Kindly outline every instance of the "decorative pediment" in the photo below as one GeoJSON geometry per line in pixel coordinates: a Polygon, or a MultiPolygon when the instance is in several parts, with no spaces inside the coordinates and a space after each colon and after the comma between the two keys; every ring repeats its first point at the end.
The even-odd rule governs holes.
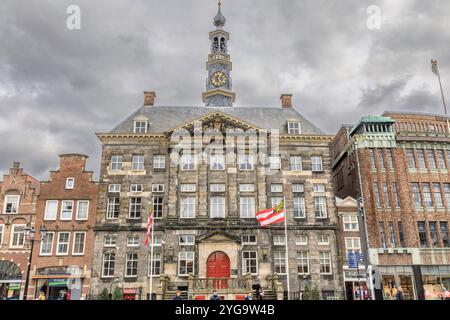
{"type": "Polygon", "coordinates": [[[240,238],[236,236],[226,232],[222,230],[215,230],[211,232],[209,232],[201,236],[197,237],[197,242],[215,242],[215,243],[219,242],[223,243],[224,242],[230,242],[239,243],[241,242],[240,238]]]}
{"type": "Polygon", "coordinates": [[[337,207],[348,208],[357,208],[357,200],[349,196],[344,199],[339,199],[341,198],[336,197],[336,205],[337,207]]]}
{"type": "Polygon", "coordinates": [[[195,130],[200,129],[204,132],[210,130],[216,130],[224,132],[228,129],[238,129],[247,130],[251,129],[258,130],[262,130],[254,125],[225,113],[218,111],[217,112],[213,112],[201,117],[184,123],[168,131],[170,133],[174,131],[183,129],[192,132],[195,130]]]}

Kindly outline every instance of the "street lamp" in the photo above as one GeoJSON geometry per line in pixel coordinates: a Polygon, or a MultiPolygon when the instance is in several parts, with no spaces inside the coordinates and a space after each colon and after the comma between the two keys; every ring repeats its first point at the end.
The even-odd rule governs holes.
{"type": "MultiPolygon", "coordinates": [[[[29,239],[31,243],[28,266],[27,267],[27,272],[25,285],[24,290],[23,300],[27,300],[27,295],[29,283],[30,271],[32,261],[32,257],[33,251],[36,232],[35,228],[28,225],[25,226],[22,231],[25,237],[29,239]]],[[[40,235],[42,240],[46,237],[47,233],[47,228],[43,225],[42,225],[39,230],[40,235]]]]}

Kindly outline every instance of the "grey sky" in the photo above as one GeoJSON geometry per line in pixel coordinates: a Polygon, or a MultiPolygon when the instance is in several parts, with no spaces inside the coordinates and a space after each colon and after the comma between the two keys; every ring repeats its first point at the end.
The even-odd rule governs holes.
{"type": "MultiPolygon", "coordinates": [[[[79,152],[90,155],[89,168],[98,172],[101,147],[93,132],[106,132],[142,104],[142,90],[156,90],[158,105],[202,105],[201,96],[206,79],[205,63],[209,49],[208,32],[212,30],[212,19],[217,10],[216,0],[69,0],[2,0],[0,6],[0,172],[6,172],[13,160],[19,160],[27,172],[41,179],[47,179],[50,170],[58,167],[58,153],[79,152]],[[66,8],[72,4],[80,5],[82,14],[82,30],[67,30],[66,25],[66,8]]],[[[446,0],[370,0],[224,0],[222,13],[227,17],[226,30],[232,34],[229,47],[233,65],[233,86],[238,98],[235,105],[278,106],[280,93],[293,92],[295,108],[331,135],[336,133],[341,124],[354,122],[365,113],[379,114],[385,110],[407,110],[443,113],[437,79],[430,71],[430,58],[439,58],[443,83],[450,100],[450,2],[446,0]],[[382,11],[381,30],[368,30],[366,8],[371,5],[379,5],[382,11]]]]}

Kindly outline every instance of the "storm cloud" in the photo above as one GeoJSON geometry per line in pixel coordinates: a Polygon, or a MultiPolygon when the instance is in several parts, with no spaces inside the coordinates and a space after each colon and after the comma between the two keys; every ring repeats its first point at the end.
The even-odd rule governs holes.
{"type": "MultiPolygon", "coordinates": [[[[48,179],[49,171],[58,167],[58,154],[78,152],[90,155],[89,169],[98,171],[101,146],[94,133],[108,131],[142,104],[144,90],[156,90],[158,105],[202,105],[201,96],[206,79],[205,63],[210,46],[208,36],[217,7],[215,0],[118,0],[114,1],[98,0],[2,0],[0,7],[0,172],[6,173],[13,160],[19,160],[27,172],[41,179],[48,179]],[[69,30],[66,26],[68,5],[78,5],[81,9],[81,30],[69,30]]],[[[431,73],[430,58],[439,59],[444,89],[450,88],[450,21],[450,1],[394,0],[376,1],[346,0],[224,0],[222,11],[227,19],[226,29],[231,35],[229,48],[233,65],[233,88],[237,95],[235,106],[278,106],[281,92],[293,93],[295,108],[329,134],[335,134],[342,123],[353,123],[363,114],[379,114],[386,110],[403,110],[442,113],[442,105],[437,78],[431,73]],[[368,17],[367,8],[372,5],[380,6],[382,17],[380,29],[370,30],[366,24],[368,17]]]]}

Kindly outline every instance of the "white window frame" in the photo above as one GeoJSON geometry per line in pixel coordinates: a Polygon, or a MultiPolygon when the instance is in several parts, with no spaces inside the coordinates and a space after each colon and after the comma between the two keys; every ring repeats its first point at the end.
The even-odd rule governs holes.
{"type": "Polygon", "coordinates": [[[164,215],[164,197],[161,195],[157,195],[159,196],[153,196],[152,201],[153,211],[155,220],[156,219],[162,219],[164,215]]]}
{"type": "Polygon", "coordinates": [[[76,220],[81,221],[87,221],[89,217],[89,211],[90,201],[88,200],[78,200],[77,203],[77,207],[76,220]],[[81,218],[79,217],[80,203],[87,203],[86,210],[86,216],[85,218],[81,218]]]}
{"type": "Polygon", "coordinates": [[[179,237],[179,245],[182,246],[194,246],[195,244],[195,235],[189,234],[181,234],[177,237],[179,237]],[[190,239],[189,240],[191,241],[182,242],[181,240],[182,238],[186,240],[190,239]]]}
{"type": "Polygon", "coordinates": [[[297,271],[299,275],[309,275],[310,273],[310,266],[309,251],[307,250],[301,250],[297,252],[297,271]],[[309,272],[298,272],[298,267],[300,266],[300,262],[302,262],[301,265],[304,266],[304,265],[303,261],[306,259],[306,266],[308,271],[309,272]],[[303,255],[305,252],[306,254],[306,258],[303,255]],[[300,254],[302,254],[302,256],[303,257],[299,257],[300,254]]]}
{"type": "Polygon", "coordinates": [[[73,238],[72,251],[72,255],[75,256],[83,256],[85,253],[86,239],[87,233],[83,231],[77,231],[73,233],[73,238]],[[77,234],[83,234],[83,251],[81,252],[75,252],[76,241],[77,239],[77,234]]]}
{"type": "Polygon", "coordinates": [[[311,168],[312,172],[323,172],[323,160],[322,156],[312,156],[311,159],[311,168]],[[319,161],[316,162],[317,158],[319,161]]]}
{"type": "Polygon", "coordinates": [[[302,183],[295,183],[293,184],[292,185],[292,192],[295,193],[304,193],[304,184],[302,183]]]}
{"type": "Polygon", "coordinates": [[[301,156],[295,156],[295,155],[290,157],[290,171],[298,172],[303,171],[302,158],[301,156]]]}
{"type": "MultiPolygon", "coordinates": [[[[5,195],[5,197],[3,209],[3,214],[17,214],[19,213],[20,199],[21,198],[20,195],[5,195]],[[16,205],[15,210],[15,212],[6,212],[8,202],[16,205]],[[9,201],[7,200],[11,198],[15,198],[16,200],[16,202],[9,201]]],[[[12,208],[14,208],[14,205],[12,205],[12,208]]]]}
{"type": "Polygon", "coordinates": [[[197,158],[195,154],[183,154],[181,157],[181,171],[195,171],[197,168],[197,158]]]}
{"type": "Polygon", "coordinates": [[[10,238],[10,242],[9,247],[12,249],[17,249],[24,248],[25,244],[25,236],[23,232],[23,228],[27,227],[26,226],[25,224],[13,224],[11,228],[10,238]],[[20,245],[13,245],[14,235],[16,232],[15,229],[18,228],[22,228],[22,230],[16,233],[21,233],[19,235],[20,238],[18,239],[22,239],[22,244],[20,245]]]}
{"type": "Polygon", "coordinates": [[[343,230],[346,231],[355,231],[355,232],[359,231],[359,223],[358,216],[354,215],[344,214],[343,217],[343,230]],[[356,224],[356,228],[349,228],[345,225],[347,224],[351,225],[356,224]],[[354,220],[356,221],[353,221],[354,220]]]}
{"type": "Polygon", "coordinates": [[[294,196],[293,199],[293,214],[295,219],[302,219],[306,218],[306,212],[305,197],[303,196],[294,196]],[[297,208],[300,210],[295,210],[297,208]]]}
{"type": "Polygon", "coordinates": [[[104,238],[103,245],[104,247],[108,247],[108,248],[112,247],[116,247],[117,245],[117,235],[106,235],[104,238]],[[112,239],[114,240],[112,244],[111,241],[107,241],[107,239],[112,239]]]}
{"type": "Polygon", "coordinates": [[[314,183],[313,186],[313,192],[318,193],[325,193],[326,191],[326,187],[324,183],[314,183]]]}
{"type": "Polygon", "coordinates": [[[225,203],[226,201],[225,197],[221,196],[214,196],[210,197],[210,218],[225,218],[225,211],[226,205],[225,203]]]}
{"type": "Polygon", "coordinates": [[[304,234],[297,234],[295,238],[295,244],[300,246],[304,246],[308,245],[308,235],[304,234]]]}
{"type": "Polygon", "coordinates": [[[147,133],[148,127],[148,121],[144,120],[134,120],[133,133],[141,134],[143,133],[147,133]],[[137,124],[139,123],[140,125],[138,126],[137,124]],[[144,126],[141,125],[144,124],[144,126]]]}
{"type": "Polygon", "coordinates": [[[225,184],[221,183],[213,183],[211,184],[210,185],[210,192],[225,192],[226,189],[225,184]]]}
{"type": "Polygon", "coordinates": [[[127,278],[134,278],[138,277],[139,273],[139,254],[136,252],[129,252],[125,254],[125,268],[124,277],[127,278]],[[131,262],[136,263],[136,274],[128,274],[128,263],[131,262]],[[129,255],[133,255],[133,259],[131,260],[129,259],[129,255]]]}
{"type": "Polygon", "coordinates": [[[318,234],[318,245],[329,245],[330,243],[330,235],[326,234],[318,234]]]}
{"type": "Polygon", "coordinates": [[[197,198],[194,196],[189,196],[185,197],[182,197],[180,203],[180,218],[183,219],[194,219],[196,216],[196,206],[197,198]]]}
{"type": "Polygon", "coordinates": [[[274,262],[274,269],[276,273],[276,271],[277,266],[284,266],[285,272],[277,272],[280,275],[286,275],[287,269],[287,263],[286,252],[281,250],[276,250],[273,252],[274,262]],[[279,262],[285,261],[282,264],[278,263],[277,264],[277,260],[279,262]],[[277,255],[283,256],[285,257],[276,257],[277,255]]]}
{"type": "Polygon", "coordinates": [[[102,267],[102,278],[113,278],[115,273],[116,267],[116,253],[114,252],[104,252],[102,258],[102,264],[101,269],[102,267]],[[113,270],[112,275],[105,275],[105,256],[107,255],[109,256],[108,263],[108,270],[113,270]],[[114,261],[114,268],[111,268],[110,265],[111,261],[114,261]],[[110,259],[111,255],[114,255],[114,259],[110,259]]]}
{"type": "Polygon", "coordinates": [[[153,168],[156,169],[165,169],[166,167],[166,156],[164,155],[154,155],[153,158],[153,168]]]}
{"type": "Polygon", "coordinates": [[[277,234],[278,235],[273,235],[273,245],[276,246],[284,246],[286,243],[286,239],[285,235],[277,234]],[[282,242],[281,240],[282,238],[282,242]]]}
{"type": "Polygon", "coordinates": [[[108,187],[108,192],[111,193],[120,193],[121,189],[121,184],[109,184],[108,187]]]}
{"type": "Polygon", "coordinates": [[[319,251],[319,270],[321,275],[332,275],[333,270],[332,263],[331,251],[319,251]],[[322,267],[322,263],[324,260],[328,260],[329,262],[330,271],[328,272],[322,272],[321,267],[322,267]],[[322,259],[322,254],[326,254],[329,256],[327,257],[323,257],[322,259]]]}
{"type": "Polygon", "coordinates": [[[358,252],[359,254],[361,251],[361,239],[358,237],[345,237],[344,240],[346,251],[347,255],[350,252],[354,253],[358,252]]]}
{"type": "Polygon", "coordinates": [[[301,134],[301,123],[298,121],[288,121],[288,134],[301,134]]]}
{"type": "Polygon", "coordinates": [[[60,216],[60,220],[63,221],[68,221],[72,220],[74,207],[74,200],[63,200],[61,201],[60,216]],[[71,206],[70,217],[65,217],[63,216],[63,212],[66,211],[66,213],[68,209],[65,209],[64,203],[71,203],[71,206]]]}
{"type": "Polygon", "coordinates": [[[152,184],[152,192],[155,193],[163,193],[165,191],[164,184],[152,184]]]}
{"type": "Polygon", "coordinates": [[[245,197],[240,197],[239,201],[240,209],[240,218],[245,219],[252,219],[256,217],[255,206],[256,204],[255,197],[251,197],[243,196],[245,197]],[[244,200],[245,198],[245,202],[244,204],[244,200]]]}
{"type": "Polygon", "coordinates": [[[327,219],[327,198],[324,196],[318,196],[314,197],[314,206],[315,218],[318,219],[327,219]],[[317,206],[321,206],[320,215],[316,214],[318,213],[317,206]],[[323,200],[323,204],[322,201],[316,202],[316,200],[323,200]]]}
{"type": "Polygon", "coordinates": [[[115,220],[119,219],[120,214],[120,197],[108,197],[106,215],[106,219],[109,220],[115,220]],[[119,208],[118,216],[116,218],[114,215],[116,210],[115,209],[117,205],[119,208]],[[116,201],[117,198],[119,201],[117,204],[116,201]],[[111,203],[111,200],[114,200],[114,203],[111,203]],[[110,210],[113,209],[112,211],[110,210]]]}
{"type": "Polygon", "coordinates": [[[122,171],[123,169],[123,155],[114,154],[116,155],[111,155],[111,171],[122,171]]]}
{"type": "Polygon", "coordinates": [[[47,253],[43,253],[43,249],[44,239],[40,241],[39,256],[52,256],[53,252],[53,247],[55,232],[50,232],[49,230],[46,235],[45,240],[48,240],[50,235],[51,235],[50,252],[47,253]]]}
{"type": "Polygon", "coordinates": [[[238,162],[239,170],[242,171],[252,171],[254,168],[254,159],[253,155],[243,154],[239,154],[238,157],[238,162]]]}
{"type": "Polygon", "coordinates": [[[241,241],[242,245],[257,245],[257,235],[253,234],[243,234],[245,235],[241,235],[241,241]],[[250,241],[250,237],[253,237],[254,239],[254,241],[250,241]]]}
{"type": "Polygon", "coordinates": [[[134,193],[138,193],[143,192],[143,184],[133,183],[134,184],[130,184],[130,192],[134,193]]]}
{"type": "Polygon", "coordinates": [[[148,277],[152,276],[153,277],[158,277],[161,275],[162,269],[162,253],[158,251],[159,252],[154,251],[153,254],[153,259],[152,264],[153,262],[152,268],[153,266],[152,274],[150,274],[150,252],[148,255],[148,277]],[[159,272],[157,274],[155,271],[156,268],[159,268],[159,272]],[[159,266],[156,266],[156,263],[159,262],[159,266]]]}
{"type": "Polygon", "coordinates": [[[60,231],[62,232],[58,232],[57,236],[56,251],[56,255],[59,256],[66,256],[69,254],[70,238],[70,232],[66,231],[60,231]],[[67,243],[65,242],[61,243],[60,239],[60,235],[63,234],[68,234],[67,243]],[[67,246],[67,252],[61,252],[59,246],[62,244],[66,244],[67,246]]]}
{"type": "Polygon", "coordinates": [[[189,274],[190,273],[195,274],[195,252],[193,251],[180,251],[178,255],[178,265],[177,270],[178,276],[188,276],[189,274]],[[181,273],[181,261],[192,262],[192,272],[181,273]],[[186,259],[183,259],[182,261],[181,257],[182,255],[186,255],[186,259]],[[188,254],[193,256],[191,257],[187,257],[188,254]]]}
{"type": "Polygon", "coordinates": [[[68,177],[66,180],[66,182],[65,189],[69,190],[74,189],[75,182],[75,178],[71,177],[68,177]]]}
{"type": "Polygon", "coordinates": [[[133,154],[132,157],[132,171],[144,171],[145,169],[145,155],[141,154],[133,154]]]}
{"type": "Polygon", "coordinates": [[[142,217],[143,197],[130,197],[129,202],[128,219],[133,220],[140,220],[142,217]],[[133,215],[135,215],[133,217],[131,216],[132,212],[132,209],[134,209],[133,215]],[[135,203],[132,203],[133,201],[134,198],[136,200],[135,203]],[[137,199],[140,199],[140,202],[137,201],[137,199]],[[139,206],[139,210],[135,210],[138,208],[139,206]]]}
{"type": "Polygon", "coordinates": [[[225,170],[225,155],[223,154],[211,154],[210,157],[210,166],[209,166],[211,171],[221,171],[225,170]]]}
{"type": "Polygon", "coordinates": [[[269,159],[269,168],[272,170],[280,170],[281,168],[281,157],[279,156],[270,156],[269,159]]]}
{"type": "Polygon", "coordinates": [[[197,190],[197,185],[194,183],[184,183],[180,185],[180,191],[183,192],[189,193],[196,192],[197,190]]]}
{"type": "Polygon", "coordinates": [[[129,247],[139,247],[140,244],[140,240],[139,235],[129,235],[128,237],[127,235],[127,239],[126,246],[129,247]],[[137,238],[137,243],[136,241],[137,238]],[[130,241],[131,240],[133,241],[130,241]]]}
{"type": "Polygon", "coordinates": [[[258,275],[259,273],[259,265],[258,252],[255,250],[243,250],[242,253],[242,269],[243,275],[246,275],[248,273],[246,269],[248,266],[246,262],[246,261],[250,260],[254,260],[256,262],[255,269],[256,267],[256,272],[249,272],[253,275],[258,275]],[[250,257],[248,258],[244,258],[245,253],[254,253],[255,255],[255,257],[254,258],[250,257]]]}
{"type": "Polygon", "coordinates": [[[270,186],[270,191],[273,193],[282,193],[283,191],[283,184],[281,183],[272,183],[270,186]]]}
{"type": "Polygon", "coordinates": [[[255,192],[255,184],[251,183],[243,183],[239,184],[239,192],[255,192]]]}
{"type": "Polygon", "coordinates": [[[46,200],[46,203],[44,217],[44,221],[54,221],[57,219],[58,213],[58,209],[59,201],[57,200],[46,200]],[[54,212],[54,216],[50,217],[49,216],[49,212],[48,214],[49,208],[49,203],[53,203],[56,204],[55,210],[54,212]]]}

